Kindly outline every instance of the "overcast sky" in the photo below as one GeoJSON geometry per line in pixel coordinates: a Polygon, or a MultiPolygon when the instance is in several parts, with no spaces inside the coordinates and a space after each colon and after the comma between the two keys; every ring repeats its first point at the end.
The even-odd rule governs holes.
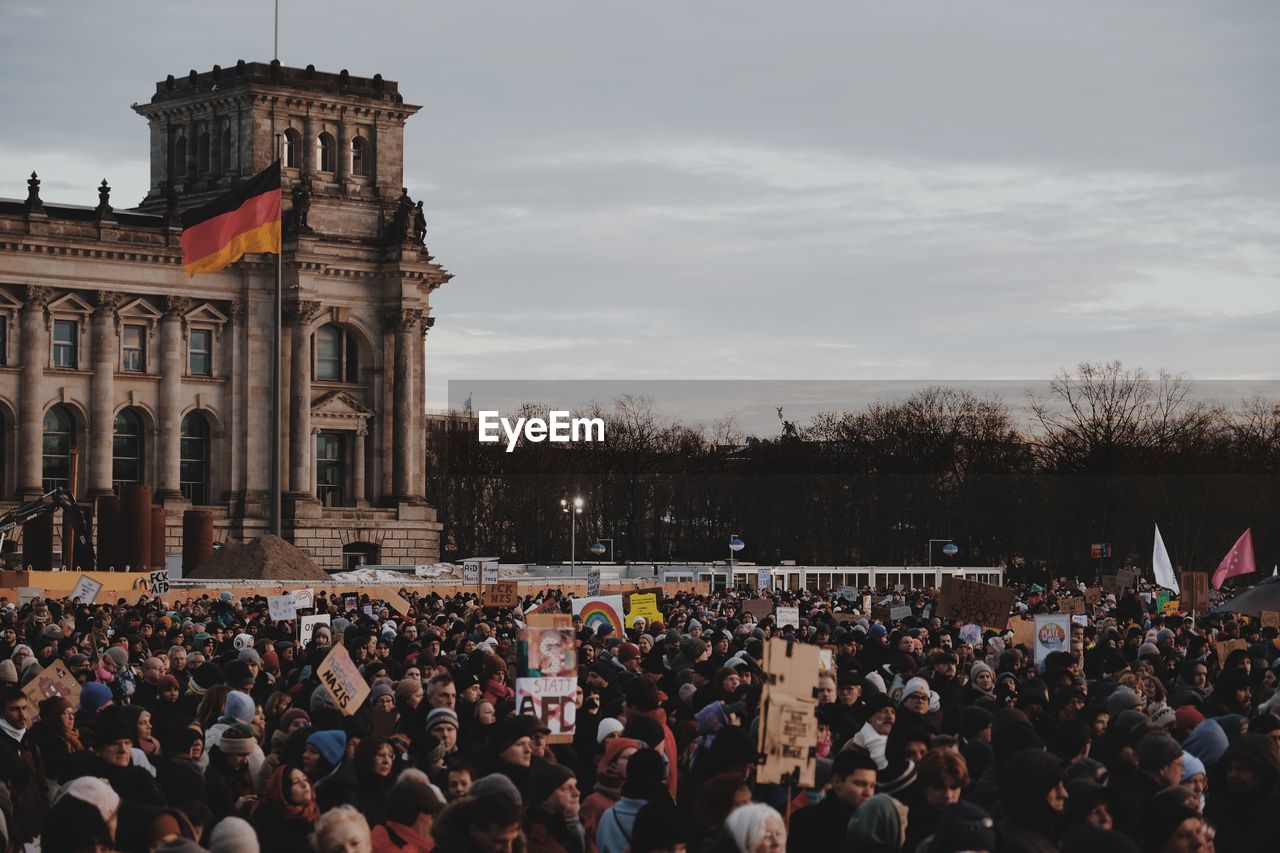
{"type": "MultiPolygon", "coordinates": [[[[892,2],[716,0],[473,2],[282,0],[282,62],[397,80],[406,99],[425,107],[407,126],[406,177],[412,195],[426,201],[431,252],[457,276],[432,300],[438,322],[429,339],[430,399],[443,406],[446,380],[473,378],[1021,378],[1046,375],[1083,360],[1113,359],[1210,378],[1275,377],[1280,351],[1280,2],[892,2]]],[[[271,58],[271,0],[163,3],[139,0],[1,0],[0,21],[4,119],[0,124],[0,196],[23,197],[27,173],[40,171],[45,200],[93,205],[97,181],[109,179],[117,206],[139,201],[147,188],[148,129],[128,104],[148,99],[164,75],[271,58]]]]}

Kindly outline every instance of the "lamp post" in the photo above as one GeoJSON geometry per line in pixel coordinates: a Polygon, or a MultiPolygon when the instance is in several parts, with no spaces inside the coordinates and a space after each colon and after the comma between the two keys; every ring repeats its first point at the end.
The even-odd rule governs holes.
{"type": "Polygon", "coordinates": [[[584,505],[584,499],[580,497],[574,497],[571,502],[566,498],[560,500],[562,512],[568,515],[571,523],[571,578],[575,576],[576,554],[576,516],[582,514],[584,505]]]}
{"type": "MultiPolygon", "coordinates": [[[[927,543],[928,561],[928,567],[933,569],[932,556],[932,545],[936,542],[948,543],[942,548],[945,556],[952,556],[959,551],[958,547],[954,545],[950,537],[945,539],[929,539],[927,543]]],[[[941,584],[940,572],[935,574],[935,581],[940,588],[941,584]]]]}
{"type": "Polygon", "coordinates": [[[591,552],[598,557],[604,554],[606,550],[605,542],[609,543],[607,548],[609,553],[609,559],[610,563],[614,563],[614,539],[601,537],[596,540],[590,547],[591,552]]]}
{"type": "Polygon", "coordinates": [[[729,564],[726,581],[726,593],[732,587],[733,581],[733,566],[734,554],[745,547],[745,542],[736,534],[732,534],[729,541],[729,564]]]}

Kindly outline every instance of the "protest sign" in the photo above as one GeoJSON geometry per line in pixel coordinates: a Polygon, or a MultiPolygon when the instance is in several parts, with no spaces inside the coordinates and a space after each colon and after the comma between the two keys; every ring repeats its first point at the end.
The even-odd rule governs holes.
{"type": "Polygon", "coordinates": [[[647,624],[662,620],[662,615],[659,609],[658,596],[652,593],[637,594],[633,593],[630,597],[630,608],[626,615],[626,623],[628,627],[634,626],[636,619],[641,617],[645,619],[647,624]]]}
{"type": "Polygon", "coordinates": [[[1103,575],[1100,579],[1100,585],[1102,590],[1107,593],[1115,594],[1120,592],[1121,588],[1116,575],[1103,575]]]}
{"type": "Polygon", "coordinates": [[[587,596],[597,596],[600,594],[601,580],[601,570],[596,567],[592,567],[587,570],[587,596]]]}
{"type": "Polygon", "coordinates": [[[485,585],[497,584],[499,581],[499,563],[495,560],[484,562],[481,567],[481,583],[485,585]]]}
{"type": "Polygon", "coordinates": [[[51,697],[58,696],[68,701],[73,707],[77,706],[81,690],[81,684],[70,672],[62,660],[56,659],[25,686],[22,691],[35,712],[40,702],[51,697]]]}
{"type": "Polygon", "coordinates": [[[526,625],[521,631],[517,649],[516,714],[532,714],[551,730],[548,739],[552,742],[572,742],[576,720],[577,658],[575,634],[571,617],[565,614],[531,614],[526,625]]]}
{"type": "Polygon", "coordinates": [[[1209,607],[1209,577],[1207,572],[1182,572],[1180,582],[1180,600],[1184,609],[1191,611],[1205,612],[1209,607]]]}
{"type": "Polygon", "coordinates": [[[1009,612],[1016,597],[1016,591],[1004,587],[952,577],[944,577],[936,614],[947,624],[957,620],[963,624],[973,623],[1002,632],[1009,622],[1009,612]]]}
{"type": "Polygon", "coordinates": [[[1070,621],[1069,614],[1037,614],[1034,619],[1034,660],[1038,665],[1051,653],[1057,651],[1070,651],[1070,621]]]}
{"type": "Polygon", "coordinates": [[[779,627],[790,626],[798,628],[800,624],[800,619],[799,608],[795,606],[777,607],[775,614],[775,622],[779,627]]]}
{"type": "Polygon", "coordinates": [[[358,606],[358,596],[356,595],[348,594],[343,596],[343,608],[344,612],[351,612],[356,610],[358,606]]]}
{"type": "Polygon", "coordinates": [[[768,589],[772,588],[772,575],[770,570],[766,569],[760,569],[757,573],[757,589],[768,589]]]}
{"type": "Polygon", "coordinates": [[[1230,653],[1238,649],[1247,650],[1248,644],[1246,640],[1242,639],[1231,639],[1212,643],[1212,646],[1218,658],[1219,665],[1224,665],[1230,653]]]}
{"type": "Polygon", "coordinates": [[[269,617],[274,621],[288,621],[297,618],[295,601],[292,595],[274,595],[268,597],[269,617]]]}
{"type": "Polygon", "coordinates": [[[1120,589],[1133,588],[1137,588],[1139,574],[1136,570],[1126,569],[1121,569],[1116,571],[1116,584],[1120,589]]]}
{"type": "Polygon", "coordinates": [[[857,603],[858,599],[857,594],[857,590],[855,587],[846,585],[841,587],[838,592],[838,597],[843,599],[852,603],[857,603]]]}
{"type": "Polygon", "coordinates": [[[908,605],[898,605],[889,608],[889,618],[894,621],[898,621],[912,616],[912,608],[908,605]]]}
{"type": "Polygon", "coordinates": [[[1168,616],[1176,614],[1181,611],[1181,604],[1179,599],[1167,599],[1161,606],[1161,610],[1162,614],[1168,616]]]}
{"type": "Polygon", "coordinates": [[[1089,624],[1089,619],[1087,615],[1077,615],[1079,614],[1071,616],[1072,623],[1087,628],[1089,624]]]}
{"type": "Polygon", "coordinates": [[[820,648],[819,653],[819,669],[821,675],[833,671],[834,647],[828,645],[820,648]]]}
{"type": "Polygon", "coordinates": [[[330,625],[331,618],[329,614],[318,614],[316,615],[309,615],[301,617],[300,624],[300,642],[304,645],[309,642],[312,638],[314,631],[315,625],[330,625]]]}
{"type": "Polygon", "coordinates": [[[572,614],[580,617],[584,626],[590,629],[594,634],[601,625],[607,624],[612,627],[615,635],[623,636],[623,615],[624,611],[622,595],[608,595],[572,600],[572,614]]]}
{"type": "Polygon", "coordinates": [[[80,603],[88,605],[94,604],[99,593],[103,587],[102,583],[90,577],[81,575],[78,580],[69,597],[72,599],[79,599],[80,603]]]}
{"type": "Polygon", "coordinates": [[[766,784],[791,784],[800,787],[814,787],[817,760],[815,747],[818,734],[817,701],[814,697],[819,669],[819,649],[813,646],[789,643],[773,638],[765,647],[764,670],[771,675],[764,687],[757,749],[764,757],[764,761],[757,771],[757,781],[766,784]]]}
{"type": "Polygon", "coordinates": [[[1272,611],[1261,611],[1260,617],[1261,625],[1263,628],[1270,627],[1280,628],[1280,612],[1272,611]]]}
{"type": "Polygon", "coordinates": [[[481,574],[481,563],[477,561],[464,561],[463,566],[463,583],[470,585],[479,585],[481,574]]]}
{"type": "Polygon", "coordinates": [[[1058,598],[1059,612],[1066,614],[1084,614],[1086,607],[1085,599],[1080,597],[1058,598]]]}
{"type": "Polygon", "coordinates": [[[169,593],[170,589],[169,574],[167,570],[159,570],[150,572],[150,591],[155,596],[165,595],[169,593]]]}
{"type": "Polygon", "coordinates": [[[482,599],[484,607],[509,608],[516,606],[519,602],[518,587],[517,581],[504,581],[485,586],[482,599]]]}
{"type": "Polygon", "coordinates": [[[658,586],[649,586],[647,587],[638,587],[632,590],[623,593],[623,608],[624,612],[630,612],[632,609],[631,599],[635,596],[652,595],[659,606],[663,599],[664,594],[662,588],[658,586]]]}
{"type": "Polygon", "coordinates": [[[869,595],[863,595],[862,600],[861,609],[864,614],[870,614],[872,607],[872,597],[869,595]]]}
{"type": "Polygon", "coordinates": [[[388,602],[391,607],[403,616],[408,616],[412,607],[411,602],[400,593],[394,593],[389,597],[388,602]]]}
{"type": "Polygon", "coordinates": [[[1019,618],[1011,620],[1008,627],[1013,631],[1012,644],[1032,647],[1035,642],[1035,621],[1019,618]]]}
{"type": "Polygon", "coordinates": [[[35,599],[44,595],[44,591],[42,588],[28,587],[16,587],[17,601],[19,607],[29,603],[35,599]]]}
{"type": "Polygon", "coordinates": [[[293,600],[295,609],[314,608],[315,590],[312,588],[304,588],[292,591],[291,595],[293,600]]]}
{"type": "Polygon", "coordinates": [[[371,691],[349,654],[345,646],[340,644],[334,646],[316,671],[317,678],[324,685],[343,715],[350,716],[358,710],[371,691]]]}
{"type": "Polygon", "coordinates": [[[1095,606],[1099,604],[1101,600],[1103,592],[1102,587],[1088,587],[1084,592],[1084,601],[1091,606],[1095,606]]]}
{"type": "Polygon", "coordinates": [[[744,613],[751,613],[758,621],[773,613],[774,607],[774,603],[772,599],[763,598],[765,599],[755,599],[745,600],[741,602],[741,608],[744,613]]]}

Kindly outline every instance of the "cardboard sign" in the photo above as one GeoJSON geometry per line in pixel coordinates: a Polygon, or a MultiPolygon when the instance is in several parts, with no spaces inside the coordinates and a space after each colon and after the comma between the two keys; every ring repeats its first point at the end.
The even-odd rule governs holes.
{"type": "Polygon", "coordinates": [[[1088,587],[1084,592],[1084,601],[1091,606],[1096,606],[1101,602],[1103,591],[1101,587],[1088,587]]]}
{"type": "Polygon", "coordinates": [[[1209,575],[1205,572],[1182,572],[1180,580],[1180,600],[1184,609],[1191,611],[1206,612],[1209,608],[1209,575]]]}
{"type": "Polygon", "coordinates": [[[1212,646],[1217,656],[1220,665],[1225,665],[1228,656],[1234,651],[1238,649],[1242,649],[1247,650],[1248,646],[1247,640],[1239,639],[1231,639],[1213,643],[1212,646]]]}
{"type": "Polygon", "coordinates": [[[663,600],[663,591],[661,587],[653,586],[647,587],[639,587],[623,594],[624,613],[632,610],[631,599],[635,596],[640,596],[651,595],[659,606],[663,600]]]}
{"type": "Polygon", "coordinates": [[[1089,624],[1089,619],[1087,615],[1072,615],[1071,618],[1073,624],[1087,628],[1089,624]]]}
{"type": "Polygon", "coordinates": [[[616,636],[624,636],[623,625],[623,615],[624,611],[622,595],[609,595],[572,600],[572,615],[581,617],[583,625],[595,632],[604,624],[611,625],[616,636]]]}
{"type": "Polygon", "coordinates": [[[94,604],[99,593],[103,587],[102,583],[88,576],[81,575],[78,580],[69,597],[72,599],[79,599],[82,604],[90,605],[94,604]]]}
{"type": "Polygon", "coordinates": [[[764,762],[757,770],[757,781],[761,783],[790,784],[811,788],[815,785],[817,726],[815,690],[819,671],[819,650],[814,646],[771,639],[765,647],[764,671],[769,674],[763,692],[757,749],[764,757],[764,762]]]}
{"type": "Polygon", "coordinates": [[[601,579],[601,569],[594,567],[587,569],[587,595],[591,597],[600,595],[601,579]]]}
{"type": "Polygon", "coordinates": [[[293,590],[291,594],[294,604],[295,610],[299,609],[312,608],[315,606],[315,590],[311,588],[293,590]]]}
{"type": "Polygon", "coordinates": [[[1050,653],[1058,651],[1070,651],[1070,621],[1069,614],[1037,614],[1034,619],[1034,660],[1039,665],[1050,653]]]}
{"type": "Polygon", "coordinates": [[[152,594],[156,596],[168,594],[170,590],[170,583],[168,570],[159,570],[150,572],[150,589],[152,594]]]}
{"type": "Polygon", "coordinates": [[[789,607],[777,607],[775,614],[775,622],[779,627],[790,626],[797,628],[800,626],[800,617],[799,608],[795,606],[789,607]]]}
{"type": "Polygon", "coordinates": [[[481,563],[472,561],[465,561],[463,564],[463,584],[478,585],[480,582],[481,563]]]}
{"type": "Polygon", "coordinates": [[[819,665],[820,675],[833,671],[834,647],[828,645],[820,648],[819,653],[819,665]]]}
{"type": "Polygon", "coordinates": [[[316,625],[330,625],[331,617],[328,613],[324,614],[310,615],[301,617],[300,624],[300,642],[304,645],[312,639],[316,625]]]}
{"type": "Polygon", "coordinates": [[[538,678],[517,678],[515,684],[516,715],[532,714],[551,730],[546,740],[553,743],[567,743],[573,740],[576,721],[575,695],[577,687],[577,677],[542,677],[538,678]]]}
{"type": "Polygon", "coordinates": [[[1137,587],[1139,574],[1134,570],[1121,569],[1116,572],[1116,583],[1121,589],[1137,587]]]}
{"type": "Polygon", "coordinates": [[[362,676],[344,646],[340,644],[334,646],[316,671],[317,678],[327,689],[340,711],[346,716],[351,716],[359,709],[372,690],[362,676]]]}
{"type": "Polygon", "coordinates": [[[634,594],[630,595],[630,608],[626,615],[626,626],[634,626],[636,618],[641,617],[645,619],[647,624],[662,621],[662,615],[659,609],[658,598],[654,593],[634,594]]]}
{"type": "Polygon", "coordinates": [[[18,606],[20,607],[44,595],[44,591],[42,588],[28,587],[17,587],[16,590],[18,606]]]}
{"type": "Polygon", "coordinates": [[[841,587],[838,592],[838,597],[847,601],[854,603],[858,602],[857,591],[855,587],[846,585],[841,587]]]}
{"type": "Polygon", "coordinates": [[[1059,612],[1065,614],[1084,614],[1086,611],[1086,602],[1084,598],[1076,597],[1058,599],[1059,612]]]}
{"type": "Polygon", "coordinates": [[[269,617],[274,621],[290,621],[297,618],[295,601],[292,595],[275,595],[268,598],[269,617]]]}
{"type": "Polygon", "coordinates": [[[1104,592],[1114,594],[1121,592],[1121,588],[1116,575],[1103,575],[1100,579],[1101,588],[1104,592]]]}
{"type": "Polygon", "coordinates": [[[944,577],[936,613],[946,625],[958,620],[962,624],[976,624],[1002,632],[1009,621],[1009,612],[1016,598],[1016,593],[1013,589],[954,577],[944,577]]]}
{"type": "Polygon", "coordinates": [[[741,610],[745,613],[751,613],[758,621],[772,614],[774,609],[774,603],[772,599],[749,599],[741,602],[741,610]]]}
{"type": "Polygon", "coordinates": [[[1162,613],[1167,616],[1174,615],[1181,611],[1181,603],[1179,599],[1168,599],[1161,606],[1162,613]]]}
{"type": "Polygon", "coordinates": [[[81,685],[61,660],[55,660],[23,688],[23,693],[27,698],[32,707],[33,715],[38,715],[38,706],[41,701],[57,695],[71,703],[73,707],[77,706],[81,690],[81,685]]]}
{"type": "Polygon", "coordinates": [[[499,583],[499,565],[497,561],[488,561],[482,564],[481,571],[481,583],[485,585],[491,585],[499,583]]]}
{"type": "Polygon", "coordinates": [[[343,606],[344,612],[351,612],[357,609],[359,599],[357,595],[349,595],[343,595],[343,606]]]}
{"type": "Polygon", "coordinates": [[[393,609],[403,616],[408,616],[412,608],[411,602],[398,592],[389,596],[388,603],[393,609]]]}
{"type": "Polygon", "coordinates": [[[1261,625],[1263,628],[1270,627],[1280,628],[1280,612],[1272,611],[1262,611],[1260,615],[1261,625]]]}
{"type": "Polygon", "coordinates": [[[910,605],[898,605],[889,608],[889,619],[893,621],[899,621],[908,618],[912,616],[912,609],[910,605]]]}
{"type": "Polygon", "coordinates": [[[757,573],[757,589],[763,590],[772,588],[772,574],[770,570],[766,569],[760,569],[757,573]]]}
{"type": "Polygon", "coordinates": [[[509,609],[519,604],[518,584],[514,581],[506,581],[484,586],[482,602],[485,607],[505,608],[509,609]]]}

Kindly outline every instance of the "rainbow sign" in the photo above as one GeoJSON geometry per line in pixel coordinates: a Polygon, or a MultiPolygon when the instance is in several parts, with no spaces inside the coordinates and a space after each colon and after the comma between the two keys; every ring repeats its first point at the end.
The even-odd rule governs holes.
{"type": "Polygon", "coordinates": [[[624,636],[622,615],[624,611],[623,595],[609,595],[572,600],[572,615],[581,617],[584,626],[595,632],[603,624],[611,625],[616,636],[624,636]]]}

